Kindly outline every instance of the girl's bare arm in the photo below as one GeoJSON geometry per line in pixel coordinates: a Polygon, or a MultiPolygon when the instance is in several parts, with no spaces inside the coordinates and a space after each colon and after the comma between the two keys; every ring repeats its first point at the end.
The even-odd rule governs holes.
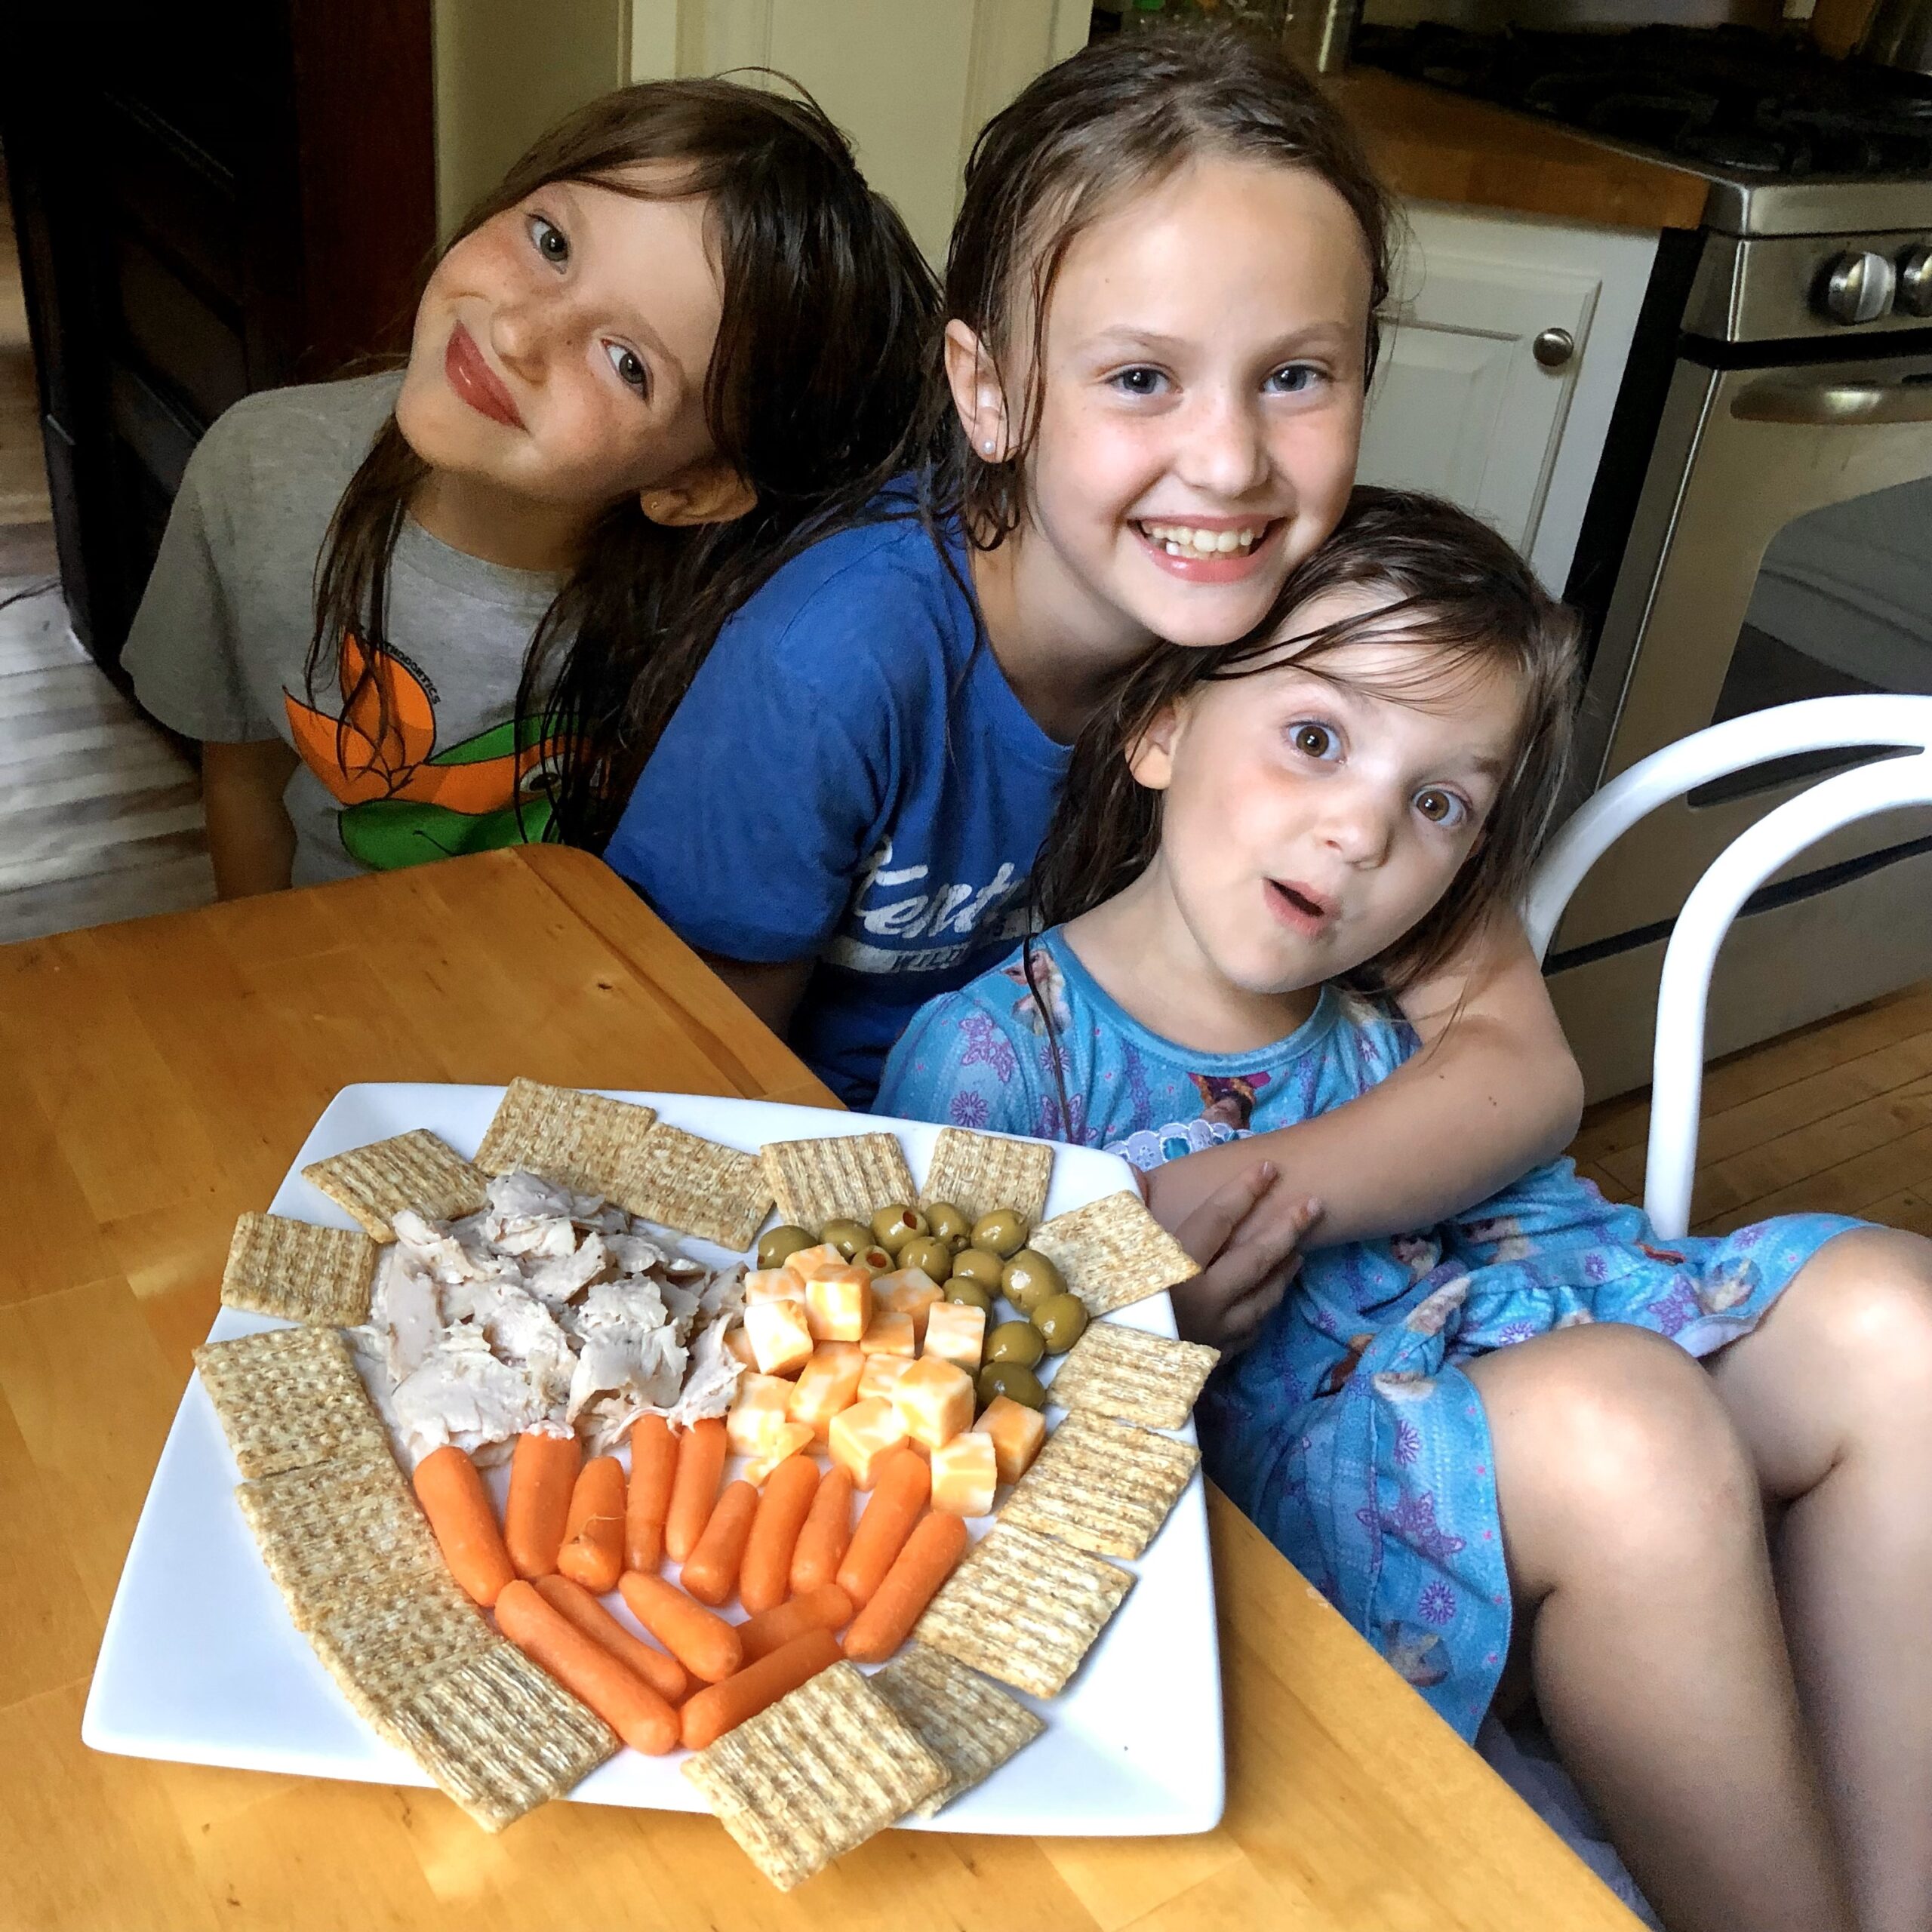
{"type": "Polygon", "coordinates": [[[296,835],[281,795],[298,762],[296,753],[278,740],[243,743],[205,743],[202,748],[202,792],[207,835],[219,897],[226,900],[287,888],[291,883],[296,835]]]}
{"type": "Polygon", "coordinates": [[[1426,1229],[1477,1203],[1563,1150],[1575,1133],[1582,1106],[1582,1081],[1532,953],[1515,918],[1497,920],[1432,980],[1411,989],[1402,1006],[1423,1042],[1422,1051],[1367,1094],[1315,1118],[1171,1161],[1149,1175],[1150,1206],[1166,1226],[1179,1226],[1212,1191],[1263,1158],[1279,1167],[1282,1180],[1256,1215],[1284,1214],[1313,1196],[1324,1211],[1303,1245],[1323,1246],[1426,1229]]]}
{"type": "Polygon", "coordinates": [[[809,979],[813,962],[811,958],[770,964],[734,960],[700,951],[700,958],[764,1024],[783,1040],[787,1035],[790,1020],[809,979]]]}

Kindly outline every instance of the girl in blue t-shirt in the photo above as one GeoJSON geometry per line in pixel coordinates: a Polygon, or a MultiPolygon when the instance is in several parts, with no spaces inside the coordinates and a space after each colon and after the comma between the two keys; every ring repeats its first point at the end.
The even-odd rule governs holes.
{"type": "MultiPolygon", "coordinates": [[[[1932,1579],[1932,1244],[1829,1214],[1791,1215],[1718,1238],[1660,1241],[1637,1208],[1610,1204],[1564,1160],[1535,1169],[1472,1209],[1404,1235],[1311,1252],[1296,1283],[1228,1304],[1206,1276],[1175,1294],[1183,1330],[1239,1349],[1211,1380],[1198,1414],[1208,1472],[1449,1721],[1472,1735],[1511,1658],[1529,1670],[1555,1743],[1665,1922],[1675,1928],[1903,1927],[1920,1923],[1932,1888],[1932,1698],[1923,1622],[1932,1579]]],[[[1417,1040],[1391,1000],[1520,890],[1561,780],[1576,674],[1573,628],[1501,540],[1460,512],[1425,498],[1362,490],[1340,530],[1289,584],[1282,619],[1226,650],[1158,652],[1128,674],[1082,738],[1036,884],[1049,929],[917,1017],[889,1060],[878,1101],[893,1113],[1104,1146],[1153,1171],[1207,1145],[1395,1090],[1417,1040]]]]}
{"type": "MultiPolygon", "coordinates": [[[[779,571],[728,622],[651,752],[606,857],[848,1103],[869,1103],[887,1051],[917,1007],[1001,957],[1024,927],[1027,876],[1066,777],[1069,746],[1111,677],[1161,640],[1215,647],[1247,634],[1340,517],[1350,489],[1389,260],[1386,199],[1337,111],[1282,55],[1247,38],[1195,32],[1097,45],[1043,75],[988,126],[975,147],[948,263],[947,326],[922,467],[779,571]]],[[[1450,1212],[1564,1146],[1576,1125],[1581,1086],[1522,935],[1508,918],[1468,935],[1404,996],[1405,1011],[1432,1051],[1427,1069],[1338,1115],[1250,1148],[1213,1148],[1155,1186],[1155,1211],[1211,1247],[1283,1171],[1292,1180],[1244,1225],[1283,1247],[1319,1198],[1321,1238],[1349,1239],[1450,1212]],[[1364,1185],[1378,1164],[1403,1177],[1392,1198],[1364,1185]]]]}

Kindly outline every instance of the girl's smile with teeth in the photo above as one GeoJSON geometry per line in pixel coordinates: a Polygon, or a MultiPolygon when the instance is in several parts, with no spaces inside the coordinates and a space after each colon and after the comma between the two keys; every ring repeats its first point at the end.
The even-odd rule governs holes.
{"type": "Polygon", "coordinates": [[[1269,525],[1266,518],[1248,526],[1215,528],[1190,525],[1142,521],[1138,526],[1147,539],[1162,546],[1169,555],[1180,556],[1191,553],[1204,556],[1250,552],[1269,525]]]}

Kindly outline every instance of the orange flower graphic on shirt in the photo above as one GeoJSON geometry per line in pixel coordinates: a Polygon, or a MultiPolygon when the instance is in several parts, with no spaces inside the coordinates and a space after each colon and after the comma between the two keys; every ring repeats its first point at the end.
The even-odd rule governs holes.
{"type": "Polygon", "coordinates": [[[390,651],[369,654],[352,634],[344,639],[340,667],[343,706],[339,719],[285,691],[285,705],[294,747],[311,772],[343,807],[340,825],[344,848],[361,863],[383,869],[544,837],[552,809],[542,783],[545,762],[561,747],[559,738],[544,739],[535,720],[508,720],[460,744],[437,751],[435,688],[406,657],[390,651]]]}

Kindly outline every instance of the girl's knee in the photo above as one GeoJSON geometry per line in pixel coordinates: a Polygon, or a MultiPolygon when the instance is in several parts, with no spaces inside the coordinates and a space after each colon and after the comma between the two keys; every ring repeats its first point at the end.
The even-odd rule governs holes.
{"type": "Polygon", "coordinates": [[[1760,1504],[1752,1466],[1723,1401],[1698,1363],[1672,1343],[1647,1331],[1606,1323],[1563,1331],[1487,1358],[1472,1368],[1489,1415],[1501,1495],[1530,1506],[1595,1535],[1617,1526],[1619,1540],[1677,1527],[1702,1534],[1721,1520],[1756,1521],[1760,1504]]]}
{"type": "Polygon", "coordinates": [[[1855,1389],[1875,1402],[1903,1402],[1915,1413],[1932,1414],[1932,1241],[1905,1231],[1875,1228],[1846,1233],[1826,1244],[1799,1272],[1767,1319],[1786,1330],[1814,1374],[1831,1377],[1841,1389],[1855,1389]]]}

